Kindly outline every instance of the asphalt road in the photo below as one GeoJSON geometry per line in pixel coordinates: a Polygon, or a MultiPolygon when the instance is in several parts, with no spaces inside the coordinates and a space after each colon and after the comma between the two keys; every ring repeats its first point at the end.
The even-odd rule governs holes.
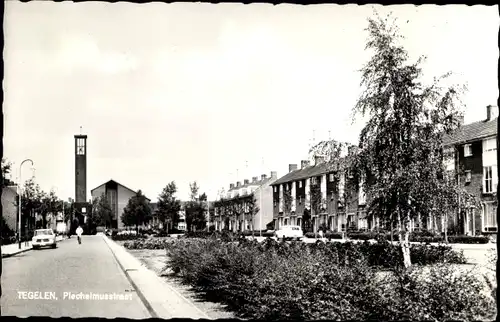
{"type": "Polygon", "coordinates": [[[24,317],[30,316],[71,317],[101,317],[108,318],[123,317],[141,319],[151,317],[115,260],[113,255],[101,236],[83,236],[81,246],[75,237],[58,243],[58,247],[54,249],[33,250],[3,259],[3,270],[1,278],[2,287],[1,306],[1,315],[24,317]]]}

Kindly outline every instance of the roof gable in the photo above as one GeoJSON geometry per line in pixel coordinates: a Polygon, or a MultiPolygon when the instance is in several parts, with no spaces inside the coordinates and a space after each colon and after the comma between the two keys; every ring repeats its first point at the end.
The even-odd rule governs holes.
{"type": "MultiPolygon", "coordinates": [[[[91,190],[91,193],[97,189],[111,182],[115,183],[120,186],[134,193],[134,194],[138,192],[127,187],[122,184],[121,184],[115,180],[111,179],[106,182],[102,184],[91,190]]],[[[145,196],[145,198],[149,201],[151,201],[152,200],[145,196]]]]}

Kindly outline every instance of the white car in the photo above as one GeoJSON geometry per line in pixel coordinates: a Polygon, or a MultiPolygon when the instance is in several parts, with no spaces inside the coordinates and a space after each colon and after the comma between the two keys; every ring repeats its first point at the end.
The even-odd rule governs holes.
{"type": "Polygon", "coordinates": [[[48,229],[39,229],[34,231],[34,236],[32,239],[32,245],[33,249],[38,249],[42,247],[50,247],[55,248],[57,247],[56,240],[56,236],[53,231],[54,230],[48,229]]]}
{"type": "Polygon", "coordinates": [[[300,226],[288,225],[287,226],[283,226],[278,230],[275,232],[275,236],[279,239],[284,239],[282,240],[290,239],[294,239],[301,240],[304,236],[302,229],[300,226]]]}

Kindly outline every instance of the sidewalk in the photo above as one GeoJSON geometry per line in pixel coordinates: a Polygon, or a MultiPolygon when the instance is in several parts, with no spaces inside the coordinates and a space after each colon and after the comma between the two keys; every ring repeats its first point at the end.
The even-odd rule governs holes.
{"type": "Polygon", "coordinates": [[[101,236],[109,247],[120,267],[124,272],[127,277],[153,318],[171,319],[174,318],[197,319],[210,319],[207,315],[200,310],[195,305],[172,288],[153,272],[146,267],[136,258],[124,248],[106,236],[101,236]]]}
{"type": "Polygon", "coordinates": [[[19,249],[19,244],[17,243],[7,245],[3,245],[1,246],[2,258],[8,257],[21,253],[28,251],[32,249],[31,242],[27,242],[27,246],[25,242],[21,242],[21,249],[19,249]]]}
{"type": "MultiPolygon", "coordinates": [[[[32,248],[31,241],[27,242],[22,242],[21,245],[21,249],[19,249],[19,244],[17,243],[6,245],[2,245],[1,248],[2,258],[4,258],[16,255],[27,251],[32,250],[32,248]]],[[[55,240],[59,242],[68,238],[61,236],[57,236],[55,240]]]]}

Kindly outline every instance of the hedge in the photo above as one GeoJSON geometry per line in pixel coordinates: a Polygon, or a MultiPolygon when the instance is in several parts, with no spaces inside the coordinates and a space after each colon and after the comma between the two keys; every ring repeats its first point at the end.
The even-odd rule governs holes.
{"type": "MultiPolygon", "coordinates": [[[[188,232],[184,234],[183,238],[219,238],[225,240],[236,240],[242,237],[254,236],[256,237],[260,236],[260,231],[256,231],[252,232],[252,231],[237,232],[227,231],[215,231],[211,232],[203,231],[199,231],[195,232],[188,232]]],[[[274,237],[274,232],[262,231],[262,237],[274,237]]]]}
{"type": "Polygon", "coordinates": [[[253,236],[258,237],[262,235],[262,237],[273,237],[275,233],[274,232],[262,231],[245,231],[239,234],[246,236],[253,236]]]}
{"type": "MultiPolygon", "coordinates": [[[[324,243],[309,244],[299,243],[279,243],[270,239],[262,243],[244,240],[239,243],[227,243],[214,239],[184,239],[165,244],[167,251],[167,266],[182,278],[184,282],[203,294],[205,298],[223,303],[243,318],[270,320],[314,320],[318,319],[339,320],[441,320],[453,319],[468,320],[489,317],[488,312],[494,309],[494,303],[489,297],[481,293],[483,286],[474,275],[461,274],[457,278],[449,266],[432,266],[426,279],[417,271],[409,272],[395,268],[395,273],[382,278],[370,264],[386,262],[398,262],[399,253],[393,245],[387,244],[324,243]]],[[[451,250],[445,246],[438,249],[421,245],[412,248],[413,253],[427,254],[427,262],[444,259],[451,250]]],[[[418,255],[412,259],[419,262],[418,255]]]]}
{"type": "Polygon", "coordinates": [[[123,246],[127,249],[164,249],[166,244],[166,243],[170,242],[164,239],[159,239],[152,238],[148,239],[139,239],[125,242],[123,246]]]}
{"type": "Polygon", "coordinates": [[[135,235],[133,234],[124,234],[120,235],[116,234],[117,235],[112,235],[112,237],[111,238],[116,241],[132,240],[145,239],[147,238],[147,236],[140,234],[135,235]]]}

